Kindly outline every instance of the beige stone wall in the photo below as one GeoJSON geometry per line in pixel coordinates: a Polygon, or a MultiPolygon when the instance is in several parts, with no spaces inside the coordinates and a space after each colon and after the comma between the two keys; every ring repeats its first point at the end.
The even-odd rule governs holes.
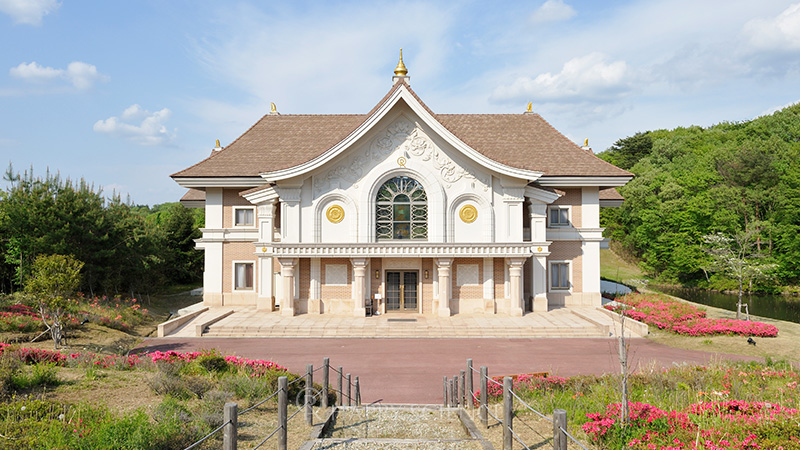
{"type": "MultiPolygon", "coordinates": [[[[573,227],[581,227],[582,225],[581,215],[582,193],[582,189],[579,188],[575,189],[565,189],[565,195],[563,195],[552,204],[557,205],[571,205],[571,222],[573,227]]],[[[548,223],[549,225],[549,218],[548,223]]]]}
{"type": "Polygon", "coordinates": [[[433,309],[433,283],[434,279],[433,272],[433,268],[434,264],[432,259],[428,258],[424,258],[421,262],[422,272],[420,273],[422,284],[420,303],[422,308],[421,313],[425,314],[436,313],[433,309]],[[427,269],[428,273],[428,279],[425,279],[424,274],[427,269]]]}
{"type": "Polygon", "coordinates": [[[299,261],[298,267],[295,272],[296,276],[299,276],[299,288],[298,295],[300,300],[310,299],[310,285],[311,287],[310,278],[310,259],[305,258],[301,258],[299,261]]]}
{"type": "Polygon", "coordinates": [[[352,299],[352,268],[349,259],[345,258],[322,258],[320,271],[321,281],[321,297],[324,299],[352,299]],[[329,264],[347,265],[347,285],[325,285],[326,273],[326,266],[329,264]]]}
{"type": "Polygon", "coordinates": [[[237,189],[223,189],[223,227],[228,228],[233,228],[233,206],[254,206],[238,194],[242,190],[237,189]]]}
{"type": "Polygon", "coordinates": [[[551,255],[547,258],[548,264],[548,301],[551,306],[569,306],[581,302],[582,294],[582,257],[581,242],[577,241],[560,241],[554,242],[550,245],[551,255]],[[570,281],[572,285],[572,291],[549,290],[549,281],[551,275],[549,271],[551,261],[571,261],[571,268],[570,281]]]}
{"type": "Polygon", "coordinates": [[[505,275],[505,262],[503,258],[494,258],[494,296],[496,301],[502,301],[505,297],[505,289],[504,285],[505,275]]]}
{"type": "MultiPolygon", "coordinates": [[[[223,244],[223,282],[222,289],[223,293],[229,293],[233,292],[233,261],[240,261],[245,262],[252,261],[255,265],[256,259],[254,254],[255,248],[252,243],[242,242],[227,242],[223,244]]],[[[258,287],[257,285],[256,268],[254,264],[254,286],[253,290],[256,291],[258,287]]]]}

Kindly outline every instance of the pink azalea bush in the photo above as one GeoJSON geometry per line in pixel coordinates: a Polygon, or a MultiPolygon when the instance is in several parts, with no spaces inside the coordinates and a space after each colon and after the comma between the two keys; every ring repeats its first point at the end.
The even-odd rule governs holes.
{"type": "Polygon", "coordinates": [[[15,304],[0,307],[0,331],[5,332],[31,332],[42,328],[41,319],[36,311],[29,306],[21,304],[15,304]]]}
{"type": "Polygon", "coordinates": [[[778,333],[777,327],[760,322],[747,321],[728,319],[714,319],[706,318],[706,312],[692,305],[675,300],[667,296],[659,294],[648,294],[634,293],[619,297],[615,300],[623,305],[605,305],[607,309],[617,312],[621,312],[626,316],[664,330],[688,336],[731,335],[767,337],[775,337],[778,333]]]}
{"type": "Polygon", "coordinates": [[[679,411],[665,411],[646,403],[629,402],[629,422],[624,428],[620,423],[621,403],[608,404],[604,412],[586,414],[589,420],[581,426],[584,432],[606,448],[625,448],[671,450],[733,450],[779,448],[799,448],[800,441],[796,435],[782,436],[772,431],[762,432],[784,422],[796,423],[800,416],[797,409],[787,408],[775,404],[734,400],[726,401],[695,403],[679,411]],[[786,444],[776,448],[775,443],[786,444]]]}
{"type": "MultiPolygon", "coordinates": [[[[55,351],[31,348],[15,348],[9,344],[0,343],[0,356],[9,351],[11,356],[26,364],[51,363],[58,366],[75,367],[88,367],[93,366],[101,368],[122,370],[138,368],[150,368],[158,364],[188,363],[210,355],[217,355],[212,351],[182,352],[171,351],[163,352],[157,351],[141,356],[135,354],[129,355],[100,355],[88,352],[63,354],[59,351],[55,351]]],[[[244,370],[253,377],[261,376],[270,371],[288,371],[288,369],[273,362],[259,359],[255,360],[234,356],[225,356],[224,361],[232,367],[244,370]]]]}

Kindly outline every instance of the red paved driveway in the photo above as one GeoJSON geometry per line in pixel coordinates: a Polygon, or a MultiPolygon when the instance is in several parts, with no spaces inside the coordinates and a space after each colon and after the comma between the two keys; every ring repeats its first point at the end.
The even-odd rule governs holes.
{"type": "MultiPolygon", "coordinates": [[[[321,365],[324,357],[330,357],[332,367],[342,366],[344,371],[358,376],[362,387],[362,399],[365,403],[380,400],[386,403],[440,403],[442,399],[442,377],[455,375],[465,368],[467,358],[472,358],[476,369],[482,365],[488,366],[489,376],[548,371],[551,375],[568,376],[588,374],[619,373],[615,340],[605,339],[391,339],[369,338],[365,339],[279,338],[150,338],[145,341],[138,351],[146,352],[160,350],[190,351],[214,348],[226,354],[232,354],[253,359],[267,359],[288,367],[293,373],[304,373],[306,364],[321,365]]],[[[748,359],[738,355],[724,355],[677,349],[654,343],[645,339],[630,339],[630,360],[632,368],[667,367],[683,362],[704,364],[713,359],[748,359]]]]}

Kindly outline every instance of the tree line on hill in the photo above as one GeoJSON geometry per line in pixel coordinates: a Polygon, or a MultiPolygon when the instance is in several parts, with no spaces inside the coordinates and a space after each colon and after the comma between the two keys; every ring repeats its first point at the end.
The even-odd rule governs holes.
{"type": "Polygon", "coordinates": [[[88,295],[148,294],[170,285],[198,283],[202,279],[203,253],[194,248],[193,240],[200,237],[204,219],[203,209],[189,209],[178,203],[169,203],[153,206],[133,206],[115,194],[106,198],[101,191],[83,180],[75,182],[48,171],[44,176],[34,176],[33,169],[18,174],[10,165],[4,176],[9,186],[0,193],[0,292],[10,293],[21,289],[25,286],[37,257],[44,255],[68,255],[83,263],[80,290],[88,295]]]}
{"type": "Polygon", "coordinates": [[[800,146],[800,103],[746,122],[722,123],[707,128],[693,127],[641,132],[620,140],[598,156],[637,175],[627,185],[619,189],[625,200],[621,208],[604,208],[602,215],[607,237],[612,238],[618,251],[639,261],[643,269],[660,280],[716,289],[735,289],[736,281],[723,271],[713,270],[716,256],[708,247],[711,236],[727,236],[728,241],[738,245],[739,253],[769,269],[769,273],[748,279],[751,290],[776,291],[783,287],[800,285],[800,146]]]}

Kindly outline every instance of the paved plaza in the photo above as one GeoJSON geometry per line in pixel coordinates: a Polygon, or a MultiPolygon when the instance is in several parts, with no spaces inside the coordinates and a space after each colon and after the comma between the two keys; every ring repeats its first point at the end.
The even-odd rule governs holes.
{"type": "MultiPolygon", "coordinates": [[[[357,317],[327,314],[302,314],[294,316],[284,316],[277,312],[259,311],[252,307],[238,307],[234,310],[229,307],[215,307],[208,310],[181,327],[166,334],[170,337],[198,337],[198,324],[202,324],[202,337],[303,337],[358,338],[495,338],[586,337],[605,338],[616,335],[614,331],[618,323],[609,312],[593,307],[558,308],[539,313],[527,313],[521,317],[481,314],[458,314],[448,317],[402,313],[365,317],[357,317]]],[[[626,328],[626,334],[640,337],[644,334],[641,326],[626,328]]]]}

